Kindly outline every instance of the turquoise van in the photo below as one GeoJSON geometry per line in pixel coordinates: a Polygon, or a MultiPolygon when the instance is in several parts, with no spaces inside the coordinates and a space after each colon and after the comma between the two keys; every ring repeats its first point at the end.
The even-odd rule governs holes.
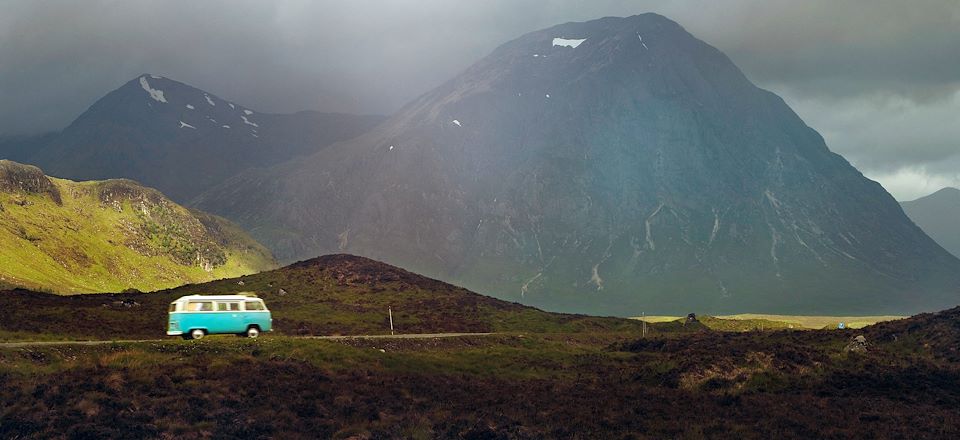
{"type": "Polygon", "coordinates": [[[240,294],[238,295],[193,295],[181,297],[170,304],[167,335],[180,336],[186,339],[199,339],[211,334],[232,334],[254,338],[258,337],[262,332],[272,331],[272,317],[263,300],[251,294],[240,294]]]}

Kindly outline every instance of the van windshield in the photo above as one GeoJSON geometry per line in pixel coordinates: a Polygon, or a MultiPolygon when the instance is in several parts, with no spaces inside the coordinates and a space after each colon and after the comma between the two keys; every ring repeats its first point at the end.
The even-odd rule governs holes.
{"type": "Polygon", "coordinates": [[[169,312],[176,312],[177,310],[177,303],[171,303],[169,306],[169,312]]]}

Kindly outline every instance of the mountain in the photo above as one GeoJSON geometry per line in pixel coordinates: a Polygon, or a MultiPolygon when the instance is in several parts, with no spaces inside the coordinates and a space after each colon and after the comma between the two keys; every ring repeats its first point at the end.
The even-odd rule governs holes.
{"type": "Polygon", "coordinates": [[[128,180],[77,182],[49,177],[35,167],[0,159],[0,284],[37,288],[63,293],[118,291],[129,288],[150,290],[241,275],[275,268],[276,264],[269,251],[227,220],[177,205],[159,192],[128,180]]]}
{"type": "Polygon", "coordinates": [[[908,219],[892,196],[841,158],[776,95],[753,85],[725,55],[660,15],[642,15],[563,24],[528,34],[501,46],[455,78],[413,101],[375,129],[296,161],[239,175],[196,199],[196,206],[240,222],[284,260],[336,250],[364,255],[465,286],[476,291],[553,310],[636,316],[643,312],[838,314],[898,314],[953,305],[960,301],[960,261],[943,250],[908,219]]]}
{"type": "Polygon", "coordinates": [[[960,217],[960,189],[952,188],[944,188],[932,194],[912,201],[901,202],[904,211],[911,220],[940,245],[955,256],[960,256],[960,217]]]}
{"type": "Polygon", "coordinates": [[[77,180],[130,178],[160,190],[178,202],[184,202],[208,188],[245,169],[271,165],[316,151],[333,142],[354,137],[382,121],[384,117],[312,112],[289,114],[270,114],[257,112],[183,83],[160,76],[145,74],[133,79],[100,99],[62,131],[34,138],[10,139],[0,143],[0,157],[36,165],[53,175],[77,180]]]}
{"type": "Polygon", "coordinates": [[[0,321],[0,337],[6,334],[40,334],[99,339],[115,337],[118,328],[129,338],[154,338],[161,336],[166,324],[168,303],[182,296],[194,294],[231,294],[252,291],[265,300],[272,313],[276,332],[287,335],[386,334],[390,332],[388,309],[392,311],[395,330],[399,333],[489,332],[519,331],[530,332],[635,331],[640,329],[640,323],[632,320],[549,313],[529,307],[492,298],[376,261],[350,255],[329,255],[299,262],[276,270],[151,293],[97,294],[63,297],[22,290],[0,291],[0,306],[18,311],[17,316],[0,321]],[[55,320],[44,318],[57,315],[55,320]]]}

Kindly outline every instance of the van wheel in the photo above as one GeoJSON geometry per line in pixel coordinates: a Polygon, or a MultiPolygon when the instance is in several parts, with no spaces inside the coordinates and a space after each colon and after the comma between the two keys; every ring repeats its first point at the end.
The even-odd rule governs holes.
{"type": "Polygon", "coordinates": [[[249,338],[256,338],[259,336],[260,332],[259,328],[252,326],[248,328],[246,332],[246,336],[249,338]]]}
{"type": "Polygon", "coordinates": [[[195,329],[190,332],[190,338],[196,340],[202,339],[206,334],[202,329],[195,329]]]}

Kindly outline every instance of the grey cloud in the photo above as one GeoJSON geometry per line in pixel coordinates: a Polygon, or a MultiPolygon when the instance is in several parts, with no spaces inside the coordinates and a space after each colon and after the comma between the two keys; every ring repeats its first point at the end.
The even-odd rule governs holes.
{"type": "Polygon", "coordinates": [[[894,0],[858,1],[807,0],[803,1],[772,0],[761,2],[739,1],[733,9],[729,2],[712,2],[709,10],[721,19],[709,21],[706,13],[691,17],[690,27],[702,29],[714,44],[720,47],[744,69],[752,79],[761,83],[781,83],[805,94],[815,94],[825,98],[886,92],[906,95],[916,99],[928,99],[957,88],[960,82],[960,3],[953,0],[926,0],[907,2],[894,0]]]}
{"type": "Polygon", "coordinates": [[[651,0],[544,0],[492,0],[476,2],[442,0],[242,1],[57,1],[8,0],[0,5],[0,134],[14,134],[61,128],[102,95],[144,71],[169,76],[262,111],[289,112],[305,109],[362,113],[391,113],[408,101],[445,81],[502,43],[530,31],[568,21],[581,21],[603,16],[658,12],[675,20],[697,36],[727,53],[759,85],[784,95],[811,126],[823,132],[830,146],[867,172],[884,175],[909,167],[937,175],[955,158],[957,131],[943,127],[956,123],[958,104],[954,92],[960,88],[960,3],[955,0],[898,1],[766,0],[729,0],[720,2],[651,0]]]}

